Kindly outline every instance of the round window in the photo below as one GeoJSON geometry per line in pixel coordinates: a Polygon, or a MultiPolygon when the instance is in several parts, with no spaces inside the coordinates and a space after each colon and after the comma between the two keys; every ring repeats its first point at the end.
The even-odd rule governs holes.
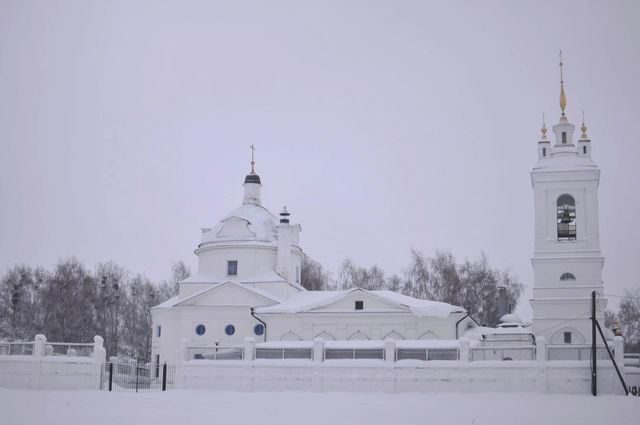
{"type": "Polygon", "coordinates": [[[225,333],[230,336],[234,334],[235,332],[235,327],[232,325],[230,324],[225,327],[225,333]]]}
{"type": "Polygon", "coordinates": [[[204,335],[206,331],[206,327],[202,324],[200,324],[196,326],[195,331],[197,335],[204,335]]]}
{"type": "Polygon", "coordinates": [[[265,329],[263,324],[256,324],[254,328],[254,333],[259,336],[263,335],[265,329]]]}

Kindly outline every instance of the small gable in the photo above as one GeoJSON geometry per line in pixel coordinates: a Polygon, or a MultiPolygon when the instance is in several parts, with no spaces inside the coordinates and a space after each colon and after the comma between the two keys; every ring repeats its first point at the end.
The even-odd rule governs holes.
{"type": "Polygon", "coordinates": [[[200,306],[204,307],[227,306],[243,306],[262,307],[276,305],[278,301],[268,296],[257,293],[253,290],[236,283],[230,282],[226,282],[209,289],[184,300],[177,305],[184,306],[200,306]]]}
{"type": "Polygon", "coordinates": [[[250,223],[246,220],[235,216],[224,220],[222,227],[215,237],[220,238],[237,238],[242,239],[255,237],[255,233],[252,232],[248,227],[250,223]]]}
{"type": "Polygon", "coordinates": [[[321,306],[315,308],[309,311],[335,311],[356,312],[360,311],[364,312],[369,311],[410,311],[407,307],[394,303],[363,290],[356,289],[345,293],[340,297],[321,306]]]}

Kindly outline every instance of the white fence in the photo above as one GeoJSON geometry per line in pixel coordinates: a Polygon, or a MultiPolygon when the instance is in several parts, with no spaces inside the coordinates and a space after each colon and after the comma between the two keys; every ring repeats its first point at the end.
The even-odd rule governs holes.
{"type": "Polygon", "coordinates": [[[0,343],[0,387],[11,388],[46,389],[98,389],[100,385],[100,377],[106,354],[101,337],[96,336],[93,343],[65,343],[47,342],[45,335],[36,335],[34,342],[0,343]]]}
{"type": "MultiPolygon", "coordinates": [[[[176,376],[176,388],[254,391],[276,391],[280,390],[325,391],[436,392],[447,391],[475,392],[490,391],[523,391],[561,393],[589,393],[591,373],[589,357],[584,357],[585,346],[547,346],[544,338],[538,337],[536,346],[493,347],[469,346],[469,341],[340,341],[272,342],[255,344],[249,337],[242,346],[227,347],[223,346],[209,347],[190,346],[186,340],[178,351],[178,362],[176,376]]],[[[599,361],[598,366],[598,393],[624,393],[611,361],[599,361]]],[[[613,347],[619,367],[623,365],[621,338],[616,338],[613,347]]],[[[601,346],[598,350],[598,358],[609,356],[601,346]]]]}

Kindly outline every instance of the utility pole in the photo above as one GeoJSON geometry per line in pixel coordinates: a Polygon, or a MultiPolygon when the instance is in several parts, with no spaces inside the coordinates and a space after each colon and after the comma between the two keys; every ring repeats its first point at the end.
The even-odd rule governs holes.
{"type": "Polygon", "coordinates": [[[591,388],[593,396],[597,396],[597,372],[596,363],[597,359],[596,352],[596,291],[594,290],[591,294],[591,311],[592,313],[591,317],[592,321],[592,339],[591,356],[592,360],[591,381],[591,388]]]}

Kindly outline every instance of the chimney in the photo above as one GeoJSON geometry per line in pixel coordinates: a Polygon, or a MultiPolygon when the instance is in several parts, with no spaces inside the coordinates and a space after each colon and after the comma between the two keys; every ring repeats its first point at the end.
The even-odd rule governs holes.
{"type": "Polygon", "coordinates": [[[292,228],[289,219],[290,213],[284,207],[282,212],[279,214],[281,218],[278,226],[277,227],[277,257],[276,272],[287,281],[291,281],[292,276],[291,265],[291,248],[292,228]]]}

